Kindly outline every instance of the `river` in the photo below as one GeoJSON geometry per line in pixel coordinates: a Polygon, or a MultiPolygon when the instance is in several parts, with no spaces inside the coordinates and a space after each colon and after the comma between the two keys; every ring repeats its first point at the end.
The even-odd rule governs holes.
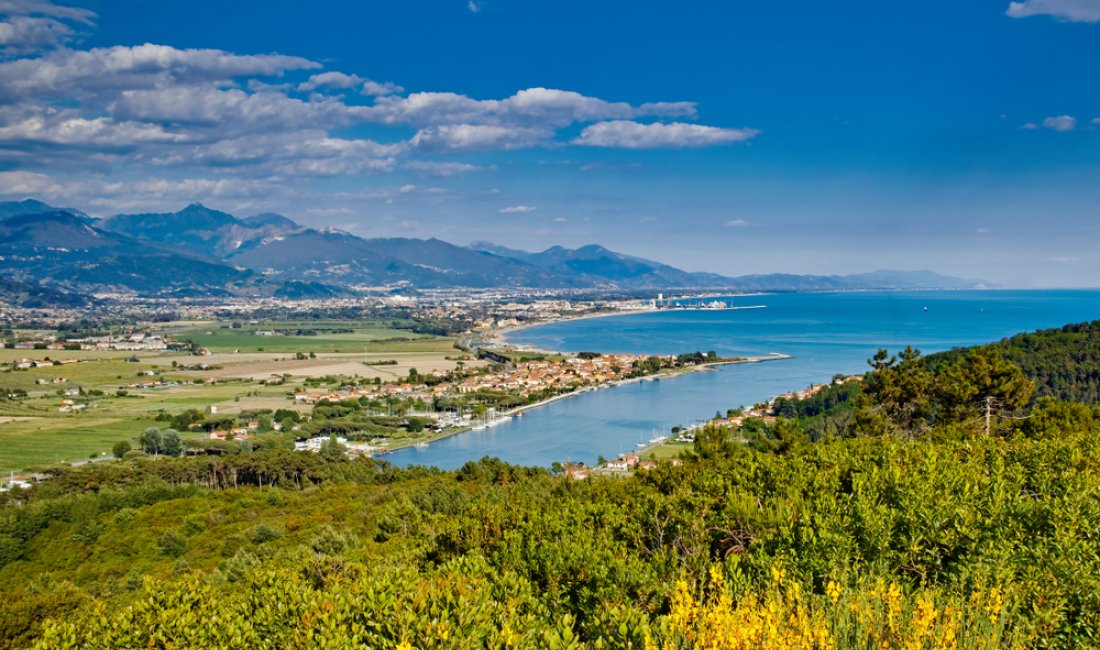
{"type": "Polygon", "coordinates": [[[672,427],[702,421],[730,408],[749,404],[830,379],[834,374],[864,372],[867,360],[881,346],[894,351],[910,344],[926,353],[993,341],[1015,333],[1100,318],[1100,291],[1093,290],[874,292],[782,294],[734,298],[734,305],[767,305],[764,309],[724,310],[673,310],[550,323],[519,330],[508,338],[515,344],[555,350],[667,354],[713,350],[724,356],[755,356],[777,352],[792,355],[790,359],[752,364],[728,365],[656,381],[635,382],[590,392],[527,411],[524,415],[483,431],[461,433],[420,448],[407,448],[385,456],[391,463],[434,465],[448,470],[484,456],[494,456],[516,464],[548,466],[555,461],[594,462],[598,456],[613,457],[656,435],[667,435],[672,427]]]}

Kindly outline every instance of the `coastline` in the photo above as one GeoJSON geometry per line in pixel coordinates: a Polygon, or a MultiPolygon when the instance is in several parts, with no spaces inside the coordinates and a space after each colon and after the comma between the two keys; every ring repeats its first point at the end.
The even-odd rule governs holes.
{"type": "MultiPolygon", "coordinates": [[[[567,393],[563,393],[526,405],[512,408],[497,415],[498,419],[512,418],[518,413],[532,409],[542,407],[567,398],[578,397],[587,393],[633,383],[664,378],[674,378],[697,372],[707,371],[717,366],[757,363],[790,359],[792,355],[773,353],[769,355],[738,358],[699,364],[675,369],[666,369],[655,374],[619,380],[591,386],[567,393]]],[[[434,436],[406,442],[375,452],[379,456],[423,444],[431,444],[473,430],[471,425],[450,431],[441,432],[434,436]]]]}
{"type": "Polygon", "coordinates": [[[601,312],[571,316],[557,317],[535,322],[511,326],[490,331],[486,333],[485,341],[490,341],[495,345],[510,346],[529,351],[548,354],[566,354],[570,352],[558,350],[548,350],[537,348],[519,346],[507,340],[509,336],[526,329],[552,324],[618,316],[626,316],[647,313],[655,313],[659,310],[638,308],[640,309],[620,310],[609,312],[601,312]]]}
{"type": "MultiPolygon", "coordinates": [[[[520,346],[508,340],[509,336],[523,330],[544,325],[618,316],[625,316],[649,313],[658,313],[662,311],[684,311],[675,309],[669,310],[663,310],[654,308],[641,307],[633,309],[625,309],[608,312],[601,312],[578,315],[560,316],[541,321],[516,325],[498,329],[487,332],[484,340],[491,341],[494,345],[511,346],[534,352],[550,354],[566,354],[581,352],[579,351],[548,350],[537,348],[520,346]]],[[[767,292],[716,294],[714,297],[748,297],[772,295],[767,292]]],[[[735,306],[717,311],[748,309],[754,309],[765,307],[764,305],[754,305],[752,306],[735,306]]]]}

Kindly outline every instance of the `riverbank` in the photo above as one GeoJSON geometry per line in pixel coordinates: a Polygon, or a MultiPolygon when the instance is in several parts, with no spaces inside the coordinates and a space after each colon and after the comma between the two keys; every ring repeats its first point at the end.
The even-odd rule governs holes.
{"type": "MultiPolygon", "coordinates": [[[[567,398],[576,397],[592,392],[640,382],[680,377],[691,373],[709,370],[717,366],[727,365],[750,364],[789,359],[791,355],[773,353],[768,355],[760,356],[743,357],[662,370],[658,373],[588,386],[571,392],[563,393],[529,404],[513,408],[496,415],[497,420],[510,419],[525,411],[540,408],[567,398]]],[[[375,453],[380,455],[425,444],[431,444],[461,434],[475,430],[474,425],[441,432],[430,437],[406,440],[392,446],[388,446],[375,453]]]]}

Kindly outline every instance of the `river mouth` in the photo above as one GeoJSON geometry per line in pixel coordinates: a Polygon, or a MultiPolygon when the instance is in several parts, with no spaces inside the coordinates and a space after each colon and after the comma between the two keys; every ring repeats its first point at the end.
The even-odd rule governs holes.
{"type": "Polygon", "coordinates": [[[512,463],[547,467],[557,460],[593,464],[600,455],[610,459],[658,436],[669,435],[673,427],[693,424],[731,409],[829,380],[836,374],[863,373],[867,368],[866,361],[879,348],[896,350],[911,344],[927,353],[994,341],[1012,334],[1100,318],[1100,290],[966,291],[781,294],[767,296],[767,309],[666,311],[560,322],[526,328],[509,336],[510,343],[547,349],[664,354],[715,350],[720,356],[761,356],[776,352],[791,355],[790,359],[751,364],[725,365],[655,381],[633,382],[556,401],[487,429],[462,433],[421,448],[402,449],[384,457],[392,463],[432,465],[449,470],[485,456],[495,456],[512,463]]]}

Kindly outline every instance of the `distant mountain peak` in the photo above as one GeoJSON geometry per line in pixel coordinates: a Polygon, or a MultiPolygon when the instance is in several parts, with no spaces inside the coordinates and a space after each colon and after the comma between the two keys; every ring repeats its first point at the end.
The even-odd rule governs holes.
{"type": "Polygon", "coordinates": [[[330,290],[316,285],[318,281],[347,286],[588,288],[649,292],[680,290],[769,291],[827,291],[861,289],[956,289],[981,287],[981,283],[922,271],[883,270],[848,276],[817,276],[774,274],[736,277],[683,271],[666,264],[620,253],[594,242],[572,249],[557,244],[533,253],[481,241],[462,248],[434,237],[425,239],[395,237],[366,239],[336,227],[306,228],[279,214],[267,213],[242,218],[193,202],[177,212],[118,215],[94,222],[76,211],[56,209],[34,200],[0,204],[0,255],[33,249],[48,267],[23,266],[15,280],[22,282],[53,282],[61,288],[81,286],[127,287],[139,291],[232,291],[230,283],[270,282],[274,275],[287,284],[280,295],[323,295],[330,290]],[[156,270],[126,275],[122,270],[138,267],[156,270]]]}
{"type": "Polygon", "coordinates": [[[0,219],[25,214],[34,214],[50,212],[64,212],[74,216],[87,223],[94,221],[91,217],[82,211],[70,208],[59,208],[35,199],[28,198],[20,201],[0,202],[0,219]]]}

